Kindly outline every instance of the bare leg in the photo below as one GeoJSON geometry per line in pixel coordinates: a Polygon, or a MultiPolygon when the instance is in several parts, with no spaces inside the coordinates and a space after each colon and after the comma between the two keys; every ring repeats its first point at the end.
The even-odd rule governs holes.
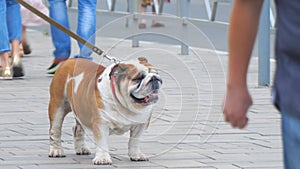
{"type": "Polygon", "coordinates": [[[27,42],[26,31],[26,26],[22,25],[22,43],[26,42],[25,43],[27,42]]]}
{"type": "Polygon", "coordinates": [[[17,55],[15,54],[19,55],[20,49],[20,41],[16,40],[12,40],[11,42],[12,50],[12,56],[17,55]]]}
{"type": "Polygon", "coordinates": [[[24,49],[20,51],[20,55],[29,54],[31,53],[31,49],[29,45],[27,40],[26,29],[27,29],[26,26],[23,25],[22,28],[22,44],[20,46],[21,49],[24,49]]]}
{"type": "MultiPolygon", "coordinates": [[[[141,29],[146,28],[146,19],[141,19],[140,23],[139,24],[139,28],[141,29]]],[[[140,8],[140,13],[145,13],[147,9],[147,6],[143,5],[141,5],[140,8]]]]}
{"type": "Polygon", "coordinates": [[[9,52],[5,52],[0,54],[1,60],[1,68],[0,79],[13,79],[13,71],[11,65],[10,67],[9,58],[9,52]]]}
{"type": "Polygon", "coordinates": [[[10,66],[9,61],[9,52],[5,52],[0,54],[1,58],[1,64],[2,68],[9,67],[10,66]]]}
{"type": "MultiPolygon", "coordinates": [[[[158,20],[152,20],[152,27],[164,27],[165,25],[159,22],[156,21],[158,20]]],[[[153,3],[151,7],[152,7],[152,12],[155,16],[156,14],[155,5],[154,7],[153,3]]]]}

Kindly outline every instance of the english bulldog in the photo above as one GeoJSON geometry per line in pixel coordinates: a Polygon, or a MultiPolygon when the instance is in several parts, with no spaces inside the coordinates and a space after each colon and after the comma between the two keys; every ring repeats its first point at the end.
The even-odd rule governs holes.
{"type": "Polygon", "coordinates": [[[93,62],[83,59],[70,59],[64,62],[55,73],[50,86],[50,100],[48,110],[50,125],[49,133],[50,135],[50,148],[49,157],[65,157],[61,142],[61,131],[64,118],[71,110],[75,115],[76,124],[73,128],[74,146],[77,155],[86,155],[91,154],[85,143],[85,128],[90,129],[93,134],[96,147],[96,153],[92,164],[101,165],[107,165],[112,163],[111,157],[109,153],[108,138],[110,134],[122,134],[130,130],[130,136],[128,146],[128,155],[132,161],[148,161],[147,156],[142,153],[139,146],[140,138],[144,130],[148,126],[151,116],[153,106],[158,100],[158,94],[162,84],[162,81],[156,69],[144,58],[138,58],[138,59],[110,65],[106,68],[93,62]]]}

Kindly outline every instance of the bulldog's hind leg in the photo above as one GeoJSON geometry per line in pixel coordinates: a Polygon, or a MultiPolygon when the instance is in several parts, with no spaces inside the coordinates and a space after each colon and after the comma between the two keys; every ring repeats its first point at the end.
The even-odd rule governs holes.
{"type": "Polygon", "coordinates": [[[77,155],[87,155],[91,154],[90,150],[87,147],[85,143],[85,133],[83,128],[80,123],[79,123],[77,119],[76,118],[76,123],[74,127],[73,126],[73,131],[74,145],[75,151],[77,155]]]}
{"type": "Polygon", "coordinates": [[[50,146],[49,157],[65,157],[65,155],[61,145],[61,133],[62,125],[64,118],[69,111],[70,113],[71,109],[69,103],[60,99],[60,101],[57,101],[57,98],[50,98],[49,108],[48,109],[50,124],[49,135],[50,133],[50,146]]]}

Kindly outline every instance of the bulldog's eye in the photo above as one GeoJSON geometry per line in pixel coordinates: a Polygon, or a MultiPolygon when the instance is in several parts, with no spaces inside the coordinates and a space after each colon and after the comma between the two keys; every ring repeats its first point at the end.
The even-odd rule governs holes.
{"type": "Polygon", "coordinates": [[[133,79],[131,80],[138,82],[142,81],[145,77],[145,75],[143,74],[141,75],[140,75],[133,79]]]}

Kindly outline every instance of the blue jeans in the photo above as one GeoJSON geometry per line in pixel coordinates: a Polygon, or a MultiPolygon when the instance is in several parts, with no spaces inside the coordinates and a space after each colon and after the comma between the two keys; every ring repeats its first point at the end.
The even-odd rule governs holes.
{"type": "Polygon", "coordinates": [[[284,159],[284,163],[285,169],[300,169],[300,159],[299,161],[300,155],[300,119],[292,117],[283,112],[282,113],[282,129],[283,145],[284,159]]]}
{"type": "MultiPolygon", "coordinates": [[[[77,29],[77,33],[79,36],[93,44],[95,44],[96,20],[96,8],[97,0],[78,0],[78,14],[77,29]]],[[[50,26],[51,29],[52,39],[55,49],[53,53],[56,59],[63,58],[67,58],[70,56],[71,48],[71,41],[69,36],[58,29],[54,26],[50,26]]],[[[50,17],[67,28],[70,29],[67,11],[66,0],[48,0],[50,5],[50,17]]],[[[92,60],[91,55],[93,51],[86,47],[82,44],[78,42],[80,50],[80,54],[76,57],[82,58],[86,58],[92,60]]]]}
{"type": "Polygon", "coordinates": [[[20,5],[16,2],[13,0],[0,0],[0,53],[2,53],[10,51],[10,46],[9,42],[12,40],[17,40],[21,42],[22,38],[22,25],[21,20],[20,5]]]}

